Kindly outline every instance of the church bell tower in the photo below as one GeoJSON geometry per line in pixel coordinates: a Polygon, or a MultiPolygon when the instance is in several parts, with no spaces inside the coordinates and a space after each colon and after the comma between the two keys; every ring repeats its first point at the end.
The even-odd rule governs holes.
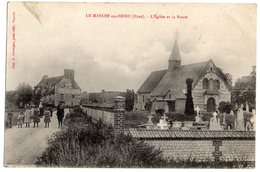
{"type": "Polygon", "coordinates": [[[181,59],[179,50],[177,40],[176,38],[174,46],[171,53],[169,60],[168,69],[168,71],[173,71],[178,67],[181,65],[181,59]]]}

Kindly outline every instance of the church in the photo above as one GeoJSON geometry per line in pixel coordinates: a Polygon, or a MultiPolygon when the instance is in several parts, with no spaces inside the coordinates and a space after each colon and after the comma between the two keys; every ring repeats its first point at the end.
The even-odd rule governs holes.
{"type": "Polygon", "coordinates": [[[156,111],[164,109],[165,113],[173,112],[180,113],[184,113],[185,109],[186,95],[187,91],[186,80],[189,78],[193,79],[192,86],[192,95],[193,99],[194,107],[199,107],[202,112],[212,112],[217,110],[219,103],[223,101],[226,102],[231,102],[231,87],[228,83],[226,75],[222,71],[221,69],[217,67],[211,59],[207,61],[185,65],[181,65],[181,58],[178,45],[177,40],[176,40],[169,58],[168,65],[168,69],[156,71],[151,72],[148,77],[137,91],[138,95],[138,103],[137,101],[138,110],[144,110],[147,103],[152,104],[151,109],[156,111]]]}

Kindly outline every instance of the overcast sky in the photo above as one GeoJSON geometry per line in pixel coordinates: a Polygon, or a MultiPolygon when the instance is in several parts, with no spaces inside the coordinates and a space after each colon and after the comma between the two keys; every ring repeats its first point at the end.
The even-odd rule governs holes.
{"type": "Polygon", "coordinates": [[[212,59],[217,66],[223,69],[225,73],[230,73],[233,77],[233,81],[242,76],[249,75],[253,66],[256,62],[256,6],[252,5],[176,5],[152,4],[126,5],[106,4],[100,5],[82,3],[78,4],[71,3],[61,4],[50,3],[24,5],[20,3],[9,3],[9,14],[7,66],[6,90],[14,90],[22,81],[34,86],[41,80],[43,75],[55,76],[62,75],[64,68],[75,68],[75,79],[83,91],[91,92],[105,90],[124,90],[128,88],[137,90],[152,71],[167,68],[169,56],[177,35],[180,52],[183,64],[196,63],[212,59]],[[127,14],[145,15],[146,19],[114,18],[86,18],[86,13],[127,14]],[[15,23],[16,27],[15,34],[16,42],[15,69],[11,69],[12,32],[11,28],[13,12],[15,12],[15,23]],[[175,16],[179,15],[188,16],[188,19],[155,19],[146,18],[153,14],[175,16]]]}

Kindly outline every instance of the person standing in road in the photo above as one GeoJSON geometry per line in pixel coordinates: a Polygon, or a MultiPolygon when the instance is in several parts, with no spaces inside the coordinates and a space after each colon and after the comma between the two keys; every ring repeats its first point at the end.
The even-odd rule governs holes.
{"type": "Polygon", "coordinates": [[[13,114],[11,111],[10,109],[7,115],[8,124],[8,128],[12,128],[13,114]]]}
{"type": "Polygon", "coordinates": [[[49,128],[49,123],[51,122],[50,117],[51,119],[51,113],[49,109],[49,108],[45,110],[44,114],[44,118],[45,128],[49,128]]]}
{"type": "Polygon", "coordinates": [[[33,125],[34,129],[36,127],[38,127],[38,123],[40,122],[40,113],[38,107],[36,107],[36,109],[34,111],[33,115],[33,119],[34,127],[33,125]]]}
{"type": "Polygon", "coordinates": [[[42,117],[44,115],[44,111],[42,103],[42,101],[40,101],[39,106],[40,116],[42,117]]]}
{"type": "Polygon", "coordinates": [[[60,102],[57,107],[57,112],[58,124],[58,128],[62,127],[63,120],[64,116],[64,109],[63,104],[64,103],[60,102]]]}
{"type": "Polygon", "coordinates": [[[26,127],[30,128],[30,126],[32,115],[32,110],[31,112],[30,108],[28,104],[27,108],[24,113],[24,123],[26,124],[25,128],[26,127]]]}
{"type": "Polygon", "coordinates": [[[22,128],[23,122],[24,124],[24,115],[23,111],[21,111],[17,118],[17,124],[18,128],[22,128]]]}

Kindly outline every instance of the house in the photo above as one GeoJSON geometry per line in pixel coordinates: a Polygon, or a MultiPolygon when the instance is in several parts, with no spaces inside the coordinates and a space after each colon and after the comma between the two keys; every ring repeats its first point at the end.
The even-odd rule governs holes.
{"type": "Polygon", "coordinates": [[[51,102],[55,104],[56,105],[60,102],[64,102],[66,106],[67,105],[70,106],[77,105],[80,103],[81,89],[77,83],[74,78],[74,70],[70,69],[64,69],[64,75],[60,76],[52,77],[48,77],[47,75],[43,76],[43,77],[39,83],[34,87],[35,95],[39,95],[41,100],[45,103],[51,102]]]}
{"type": "Polygon", "coordinates": [[[152,109],[157,110],[162,109],[166,112],[176,112],[183,113],[185,109],[186,95],[187,90],[186,81],[189,78],[193,79],[192,86],[192,95],[193,99],[194,107],[199,107],[203,111],[214,112],[218,107],[219,103],[223,101],[227,102],[231,102],[231,87],[228,82],[226,75],[217,67],[211,59],[205,62],[203,62],[185,65],[181,65],[181,58],[177,42],[176,40],[169,58],[168,69],[156,71],[152,72],[137,91],[138,95],[138,110],[144,110],[146,103],[151,102],[152,104],[152,109]]]}

